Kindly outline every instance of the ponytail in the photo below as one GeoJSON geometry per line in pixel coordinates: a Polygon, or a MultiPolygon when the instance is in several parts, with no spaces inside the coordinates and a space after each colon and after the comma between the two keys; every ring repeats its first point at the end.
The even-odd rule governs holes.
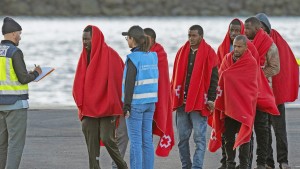
{"type": "Polygon", "coordinates": [[[144,34],[144,39],[142,44],[140,44],[140,50],[146,52],[148,52],[150,48],[150,37],[145,35],[144,34]]]}
{"type": "Polygon", "coordinates": [[[138,38],[133,37],[133,39],[134,39],[136,43],[139,48],[139,50],[144,52],[148,52],[150,48],[150,37],[148,36],[145,35],[141,36],[138,38]]]}

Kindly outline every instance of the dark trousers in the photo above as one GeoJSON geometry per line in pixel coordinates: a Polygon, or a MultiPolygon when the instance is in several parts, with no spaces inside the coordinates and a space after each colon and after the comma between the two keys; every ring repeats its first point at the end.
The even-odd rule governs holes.
{"type": "Polygon", "coordinates": [[[257,148],[256,152],[257,158],[256,162],[258,164],[256,165],[261,165],[265,166],[268,153],[268,149],[269,145],[268,146],[269,138],[269,131],[268,118],[268,114],[264,112],[257,110],[256,113],[254,125],[254,130],[256,134],[257,148]]]}
{"type": "Polygon", "coordinates": [[[279,116],[275,116],[269,115],[270,119],[269,120],[270,124],[269,125],[269,144],[268,151],[267,164],[272,167],[274,168],[275,167],[275,163],[273,157],[272,141],[271,126],[272,124],[274,131],[276,140],[277,160],[278,163],[288,163],[288,148],[287,133],[286,129],[285,110],[285,105],[283,104],[277,106],[280,113],[280,115],[279,116]]]}
{"type": "MultiPolygon", "coordinates": [[[[235,136],[238,131],[239,131],[241,124],[241,123],[231,118],[227,117],[225,119],[225,131],[223,135],[224,137],[225,142],[226,162],[226,169],[235,169],[235,166],[236,164],[234,160],[235,160],[236,150],[233,150],[233,148],[235,141],[235,136]]],[[[239,148],[239,157],[240,163],[239,168],[242,169],[248,169],[249,160],[250,144],[250,142],[242,144],[239,148]]]]}
{"type": "MultiPolygon", "coordinates": [[[[254,143],[254,139],[253,134],[252,134],[250,142],[250,146],[249,157],[248,169],[252,169],[253,152],[254,143]]],[[[224,136],[222,136],[222,157],[220,161],[220,162],[222,165],[222,167],[226,168],[226,158],[225,143],[224,136]]],[[[238,169],[239,169],[239,165],[235,168],[238,169]]]]}
{"type": "Polygon", "coordinates": [[[82,130],[84,134],[88,150],[89,159],[89,163],[90,169],[100,169],[99,161],[100,153],[100,139],[101,139],[111,157],[115,162],[119,169],[127,169],[127,165],[126,163],[121,156],[115,138],[116,117],[112,116],[107,116],[109,117],[94,118],[90,117],[84,117],[82,121],[82,130]]]}

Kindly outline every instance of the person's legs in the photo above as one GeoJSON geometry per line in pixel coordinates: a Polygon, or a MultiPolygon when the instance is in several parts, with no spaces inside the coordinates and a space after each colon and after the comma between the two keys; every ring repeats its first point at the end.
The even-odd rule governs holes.
{"type": "Polygon", "coordinates": [[[250,146],[250,142],[242,144],[239,148],[239,161],[240,159],[239,169],[248,169],[249,167],[249,158],[250,146]]]}
{"type": "Polygon", "coordinates": [[[13,110],[9,111],[6,117],[7,128],[8,136],[8,144],[7,159],[6,168],[9,169],[18,169],[20,164],[23,151],[25,144],[26,135],[27,121],[27,109],[19,109],[17,110],[13,110]]]}
{"type": "Polygon", "coordinates": [[[275,168],[275,164],[273,156],[272,140],[272,132],[271,128],[272,122],[272,115],[269,115],[269,125],[268,123],[269,127],[269,135],[268,150],[268,155],[266,161],[267,167],[275,168]]]}
{"type": "Polygon", "coordinates": [[[100,126],[99,119],[97,118],[93,118],[84,116],[82,120],[82,130],[85,137],[86,142],[88,151],[89,159],[89,168],[92,169],[100,169],[99,161],[100,151],[100,132],[99,128],[100,126]]]}
{"type": "Polygon", "coordinates": [[[253,154],[254,144],[254,137],[252,132],[250,143],[249,147],[250,145],[249,154],[249,160],[248,169],[252,169],[253,154]]]}
{"type": "Polygon", "coordinates": [[[190,156],[189,139],[192,132],[192,124],[189,117],[189,113],[186,113],[184,110],[185,107],[183,106],[179,108],[178,108],[176,112],[176,124],[178,135],[178,145],[180,158],[182,165],[182,169],[191,169],[192,165],[191,159],[190,156]]]}
{"type": "Polygon", "coordinates": [[[152,135],[152,131],[153,117],[155,109],[155,104],[153,103],[148,103],[150,104],[145,104],[145,108],[146,108],[145,112],[143,112],[143,116],[142,133],[143,138],[142,142],[143,152],[143,169],[153,169],[154,167],[154,148],[152,135]]]}
{"type": "Polygon", "coordinates": [[[194,129],[193,138],[196,145],[196,147],[193,159],[192,169],[202,169],[203,165],[206,148],[206,137],[207,121],[207,117],[202,116],[200,113],[201,112],[191,112],[190,115],[190,120],[192,121],[193,129],[194,129]]]}
{"type": "Polygon", "coordinates": [[[130,116],[126,119],[126,123],[130,142],[130,168],[133,169],[141,169],[142,167],[142,158],[143,160],[142,153],[142,126],[143,112],[144,110],[142,106],[138,105],[132,105],[131,108],[130,116]]]}
{"type": "Polygon", "coordinates": [[[225,146],[225,142],[223,134],[222,137],[222,148],[221,146],[222,153],[222,157],[220,161],[221,165],[222,166],[217,169],[226,169],[226,157],[225,146]]]}
{"type": "Polygon", "coordinates": [[[0,169],[5,169],[7,157],[8,141],[8,133],[7,129],[6,118],[8,111],[0,111],[0,169]]]}
{"type": "Polygon", "coordinates": [[[257,147],[257,152],[256,150],[257,157],[257,161],[256,159],[257,165],[258,166],[265,166],[266,164],[267,155],[268,151],[269,131],[268,120],[268,114],[264,112],[257,110],[255,118],[254,127],[256,135],[257,147]]]}
{"type": "Polygon", "coordinates": [[[104,117],[100,118],[100,137],[108,152],[110,156],[114,161],[119,169],[127,169],[127,165],[125,161],[123,159],[119,151],[116,140],[115,139],[115,133],[116,121],[116,117],[114,116],[107,116],[109,117],[104,117]]]}
{"type": "Polygon", "coordinates": [[[236,162],[235,161],[236,150],[233,150],[233,148],[235,141],[235,137],[238,126],[239,126],[237,121],[236,121],[231,118],[227,117],[225,119],[225,130],[223,134],[223,135],[225,142],[226,161],[226,169],[235,169],[236,162]]]}
{"type": "Polygon", "coordinates": [[[277,162],[281,164],[281,163],[285,163],[288,164],[288,148],[287,133],[286,128],[285,109],[285,105],[283,104],[279,105],[278,106],[278,110],[280,111],[280,115],[278,116],[272,116],[271,118],[274,131],[276,140],[277,158],[277,162]]]}
{"type": "MultiPolygon", "coordinates": [[[[121,155],[123,159],[124,159],[124,158],[126,151],[129,139],[128,137],[127,128],[124,116],[120,116],[119,120],[119,124],[117,129],[116,130],[116,138],[118,147],[121,155]]],[[[113,160],[112,162],[112,168],[114,169],[118,169],[117,166],[113,160]]]]}

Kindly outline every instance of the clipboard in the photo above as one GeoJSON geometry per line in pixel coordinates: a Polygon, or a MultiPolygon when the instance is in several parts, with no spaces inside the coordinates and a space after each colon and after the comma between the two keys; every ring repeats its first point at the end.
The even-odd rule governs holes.
{"type": "Polygon", "coordinates": [[[37,77],[36,78],[34,81],[34,82],[38,82],[39,81],[51,73],[55,70],[55,68],[49,67],[41,67],[42,71],[42,73],[37,77]]]}

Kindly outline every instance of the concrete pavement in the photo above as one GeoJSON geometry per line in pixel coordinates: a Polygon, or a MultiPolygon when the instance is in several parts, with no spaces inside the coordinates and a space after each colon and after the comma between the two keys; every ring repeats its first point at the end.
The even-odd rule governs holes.
{"type": "MultiPolygon", "coordinates": [[[[81,126],[77,116],[77,111],[73,108],[56,108],[54,107],[50,109],[30,109],[28,113],[28,123],[26,143],[20,167],[20,169],[88,169],[88,159],[87,150],[83,135],[81,131],[81,126]]],[[[300,109],[287,109],[287,124],[289,148],[289,162],[293,169],[300,169],[300,109]]],[[[179,169],[181,166],[177,145],[175,145],[169,156],[165,158],[157,157],[155,159],[155,169],[179,169]]],[[[204,169],[217,169],[220,165],[219,161],[221,156],[220,150],[215,153],[206,152],[204,167],[204,169]]],[[[102,169],[110,169],[111,160],[104,146],[101,150],[101,160],[100,162],[102,169]]],[[[129,149],[128,147],[125,157],[125,159],[129,167],[129,149]]],[[[155,136],[154,141],[155,148],[159,137],[155,136]]],[[[208,126],[207,137],[209,139],[210,129],[208,126]]],[[[191,139],[191,149],[194,150],[194,145],[191,139]]],[[[177,135],[175,126],[174,125],[175,137],[177,135]]]]}

